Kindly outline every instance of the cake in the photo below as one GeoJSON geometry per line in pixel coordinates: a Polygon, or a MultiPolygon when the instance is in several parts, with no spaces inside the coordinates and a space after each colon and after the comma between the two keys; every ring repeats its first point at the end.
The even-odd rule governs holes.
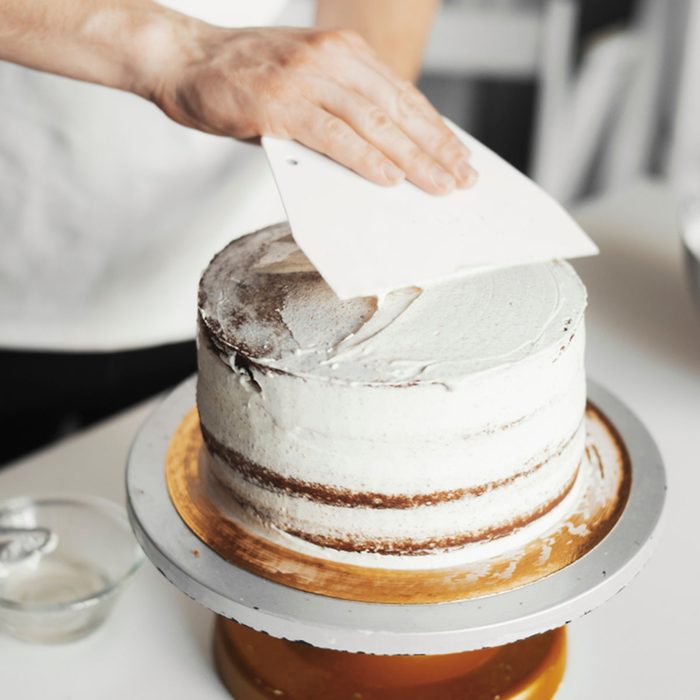
{"type": "Polygon", "coordinates": [[[431,562],[509,547],[519,538],[536,536],[562,517],[575,499],[585,439],[584,312],[587,292],[572,267],[562,261],[474,272],[421,289],[407,287],[384,296],[339,300],[296,245],[287,224],[278,224],[235,240],[214,257],[201,279],[199,295],[197,403],[205,448],[204,470],[223,517],[235,518],[294,549],[316,552],[323,557],[366,564],[429,566],[431,562]]]}

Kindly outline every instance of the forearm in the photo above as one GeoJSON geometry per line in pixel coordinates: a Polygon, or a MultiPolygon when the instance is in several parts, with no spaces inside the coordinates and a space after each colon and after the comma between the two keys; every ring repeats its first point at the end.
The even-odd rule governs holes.
{"type": "Polygon", "coordinates": [[[147,0],[0,0],[0,59],[17,63],[36,69],[129,91],[149,97],[157,84],[160,72],[177,56],[176,47],[188,47],[187,37],[196,21],[147,0]]]}
{"type": "MultiPolygon", "coordinates": [[[[469,154],[415,87],[388,68],[357,33],[283,28],[228,29],[216,27],[165,8],[149,0],[0,0],[0,58],[40,70],[137,93],[153,102],[175,121],[205,132],[244,139],[265,135],[295,139],[333,158],[379,184],[394,184],[406,177],[426,191],[443,194],[473,181],[475,175],[469,164],[469,154]]],[[[337,12],[325,15],[326,21],[362,30],[404,76],[415,73],[429,25],[426,15],[416,11],[432,7],[433,0],[410,0],[409,19],[400,16],[398,0],[376,0],[376,9],[370,0],[321,0],[326,12],[334,6],[337,12]],[[396,42],[401,36],[411,48],[399,54],[396,42]]]]}
{"type": "Polygon", "coordinates": [[[364,38],[383,61],[390,65],[400,76],[414,81],[419,72],[423,52],[432,24],[433,18],[440,0],[318,0],[316,23],[319,28],[333,28],[340,27],[354,30],[364,38]]]}

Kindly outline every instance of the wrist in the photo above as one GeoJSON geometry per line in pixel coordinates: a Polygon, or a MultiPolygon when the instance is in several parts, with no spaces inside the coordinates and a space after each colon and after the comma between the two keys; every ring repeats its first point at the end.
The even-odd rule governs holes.
{"type": "Polygon", "coordinates": [[[155,5],[138,17],[129,22],[130,26],[126,33],[128,40],[123,50],[125,62],[121,83],[118,87],[157,103],[170,75],[178,73],[189,63],[197,59],[200,53],[198,37],[209,25],[186,15],[155,5]]]}
{"type": "Polygon", "coordinates": [[[83,27],[83,37],[98,51],[91,54],[101,56],[106,67],[100,76],[92,76],[93,81],[133,93],[155,102],[171,74],[176,76],[185,66],[201,57],[201,37],[205,32],[215,30],[213,26],[155,3],[141,0],[128,0],[116,8],[104,9],[90,14],[83,27]]]}

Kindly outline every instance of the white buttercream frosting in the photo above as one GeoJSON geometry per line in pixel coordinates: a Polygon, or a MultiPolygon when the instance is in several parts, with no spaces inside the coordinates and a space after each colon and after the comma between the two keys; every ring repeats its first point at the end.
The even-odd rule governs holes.
{"type": "Polygon", "coordinates": [[[284,224],[235,241],[213,260],[200,285],[198,406],[203,427],[216,448],[209,462],[223,504],[228,499],[296,542],[299,537],[344,548],[399,552],[416,544],[421,553],[439,551],[471,541],[501,539],[522,524],[531,531],[544,512],[561,512],[584,450],[582,420],[585,405],[584,344],[585,289],[569,264],[556,262],[473,273],[426,289],[409,288],[392,292],[382,299],[338,300],[294,244],[284,224]]]}

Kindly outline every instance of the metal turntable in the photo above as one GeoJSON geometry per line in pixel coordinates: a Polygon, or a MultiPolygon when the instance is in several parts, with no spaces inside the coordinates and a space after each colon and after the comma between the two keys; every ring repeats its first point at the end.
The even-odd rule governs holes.
{"type": "MultiPolygon", "coordinates": [[[[517,567],[494,568],[492,575],[470,590],[468,575],[443,596],[425,594],[402,600],[403,580],[373,602],[364,585],[373,575],[365,570],[356,581],[352,569],[318,585],[313,561],[301,562],[298,577],[283,569],[274,571],[242,554],[234,531],[223,526],[212,534],[196,508],[177,510],[189,497],[197,472],[192,459],[172,448],[175,435],[191,446],[186,419],[192,420],[195,381],[193,377],[177,387],[151,415],[134,442],[127,468],[128,511],[137,537],[148,557],[176,587],[220,616],[281,639],[302,641],[322,649],[383,655],[449,654],[503,645],[559,627],[599,606],[629,583],[649,558],[656,540],[665,498],[666,482],[661,456],[646,428],[620,401],[595,382],[589,382],[591,449],[587,450],[591,483],[604,487],[604,473],[617,473],[616,506],[607,512],[604,529],[582,535],[571,523],[560,523],[555,531],[568,533],[559,546],[567,555],[551,566],[543,566],[535,573],[516,575],[517,567]],[[353,601],[351,590],[361,591],[353,601]]],[[[435,590],[435,577],[422,590],[435,590]]],[[[544,537],[542,547],[553,545],[544,537]]]]}

